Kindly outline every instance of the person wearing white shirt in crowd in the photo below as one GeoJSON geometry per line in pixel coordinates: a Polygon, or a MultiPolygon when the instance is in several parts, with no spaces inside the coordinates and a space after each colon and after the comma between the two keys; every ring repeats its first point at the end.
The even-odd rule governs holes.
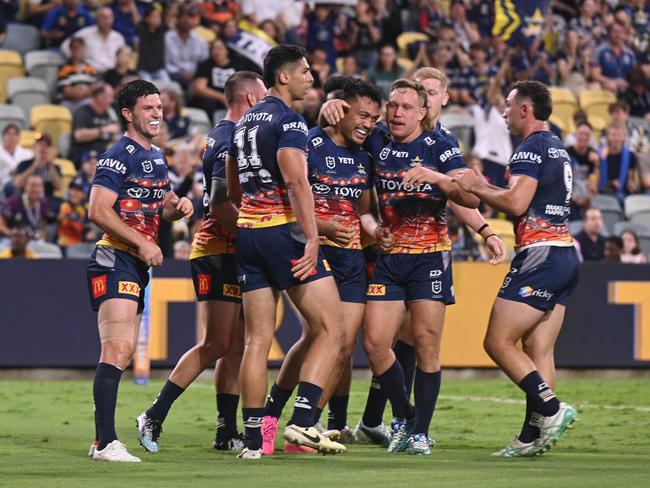
{"type": "MultiPolygon", "coordinates": [[[[96,19],[96,25],[86,27],[76,32],[74,37],[78,37],[84,40],[86,48],[85,61],[96,69],[100,74],[116,67],[117,53],[120,48],[126,45],[124,38],[122,35],[113,29],[114,17],[113,11],[108,7],[102,7],[98,12],[96,19]]],[[[61,51],[67,59],[70,55],[70,48],[69,50],[70,39],[66,39],[61,47],[61,51]]]]}
{"type": "Polygon", "coordinates": [[[295,27],[300,24],[303,16],[304,2],[297,2],[293,0],[277,0],[273,1],[263,0],[241,0],[241,8],[243,16],[254,16],[255,20],[259,23],[269,19],[274,21],[278,21],[288,28],[295,27]]]}
{"type": "Polygon", "coordinates": [[[191,5],[183,5],[179,8],[176,29],[170,30],[165,33],[165,67],[172,79],[187,87],[193,77],[199,63],[208,58],[209,52],[207,42],[192,31],[195,26],[195,19],[198,14],[198,9],[191,5]]]}
{"type": "Polygon", "coordinates": [[[0,146],[0,201],[2,201],[4,194],[4,187],[11,179],[11,174],[22,161],[28,160],[33,158],[33,152],[20,146],[19,142],[20,134],[20,128],[15,124],[7,124],[2,131],[2,143],[0,146]]]}

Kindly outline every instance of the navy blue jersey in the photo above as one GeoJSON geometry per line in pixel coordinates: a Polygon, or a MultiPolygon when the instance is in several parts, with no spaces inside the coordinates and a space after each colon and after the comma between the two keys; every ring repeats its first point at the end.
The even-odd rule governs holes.
{"type": "MultiPolygon", "coordinates": [[[[157,242],[159,222],[165,196],[170,187],[167,164],[163,154],[157,147],[152,145],[151,150],[147,150],[127,136],[123,137],[107,150],[96,163],[96,174],[93,181],[93,186],[101,186],[115,192],[118,196],[113,208],[125,223],[152,242],[157,242]]],[[[129,245],[106,233],[97,244],[111,246],[123,250],[129,250],[129,245]]]]}
{"type": "Polygon", "coordinates": [[[238,222],[237,226],[257,228],[275,226],[296,221],[290,204],[286,186],[278,166],[277,157],[278,150],[289,148],[304,151],[307,139],[307,126],[303,117],[292,110],[279,98],[267,95],[245,114],[236,125],[232,143],[229,152],[230,156],[237,159],[242,196],[238,222]]]}
{"type": "Polygon", "coordinates": [[[394,235],[396,243],[390,253],[422,253],[452,249],[448,234],[445,212],[447,201],[446,197],[436,185],[422,183],[416,187],[404,185],[403,178],[409,169],[420,165],[445,174],[467,166],[454,136],[442,127],[423,133],[411,143],[396,143],[392,141],[385,125],[381,124],[371,134],[364,145],[368,150],[373,160],[375,182],[382,219],[394,235]]]}
{"type": "Polygon", "coordinates": [[[539,131],[531,134],[516,148],[509,162],[509,169],[507,177],[523,175],[535,178],[538,183],[535,194],[526,213],[518,217],[515,229],[516,246],[521,247],[551,241],[556,245],[573,246],[573,241],[568,228],[572,183],[571,159],[560,139],[549,131],[539,131]]]}
{"type": "Polygon", "coordinates": [[[234,234],[219,224],[214,218],[210,217],[210,204],[213,178],[226,179],[225,164],[234,131],[235,123],[228,120],[223,120],[212,129],[207,138],[207,144],[203,156],[204,191],[203,200],[204,219],[200,227],[195,234],[189,259],[206,256],[227,253],[234,253],[234,234]]]}
{"type": "MultiPolygon", "coordinates": [[[[359,211],[359,200],[363,191],[369,188],[372,184],[370,159],[367,152],[359,146],[340,146],[333,142],[325,131],[319,127],[314,127],[308,132],[307,155],[309,179],[314,196],[316,217],[327,221],[335,215],[346,217],[356,229],[354,239],[345,247],[352,249],[361,249],[359,211]]],[[[339,247],[341,246],[321,236],[321,244],[339,247]]]]}

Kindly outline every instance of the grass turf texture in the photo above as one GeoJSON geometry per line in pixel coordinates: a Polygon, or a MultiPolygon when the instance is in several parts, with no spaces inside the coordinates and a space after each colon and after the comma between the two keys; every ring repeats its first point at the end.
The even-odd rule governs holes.
{"type": "MultiPolygon", "coordinates": [[[[505,380],[445,380],[430,434],[438,441],[431,456],[421,457],[404,454],[388,454],[381,447],[352,445],[346,454],[325,457],[313,454],[288,455],[279,449],[273,457],[255,461],[239,460],[231,453],[211,449],[215,419],[214,394],[210,382],[197,382],[176,402],[164,426],[160,454],[147,454],[138,444],[134,417],[149,406],[163,384],[160,380],[142,388],[126,379],[121,383],[117,414],[117,432],[132,453],[144,459],[142,464],[101,463],[89,460],[86,455],[94,432],[91,381],[0,381],[0,486],[34,487],[153,486],[258,486],[262,487],[315,486],[432,486],[438,487],[533,486],[648,486],[650,474],[650,379],[612,380],[565,380],[560,383],[558,395],[578,408],[579,420],[551,452],[537,458],[515,459],[492,458],[489,454],[510,442],[520,427],[524,409],[520,391],[505,380]]],[[[365,401],[368,382],[354,381],[348,422],[353,426],[359,418],[365,401]]],[[[281,421],[276,450],[282,447],[282,430],[291,410],[288,406],[281,421]]]]}

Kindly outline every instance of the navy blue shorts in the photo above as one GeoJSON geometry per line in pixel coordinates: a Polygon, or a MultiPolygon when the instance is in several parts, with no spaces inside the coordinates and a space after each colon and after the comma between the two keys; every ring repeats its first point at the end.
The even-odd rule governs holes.
{"type": "Polygon", "coordinates": [[[323,278],[331,275],[329,266],[320,253],[315,273],[302,281],[295,279],[291,271],[292,261],[301,258],[304,254],[306,240],[298,223],[294,222],[277,226],[253,229],[249,228],[237,228],[236,258],[238,278],[242,293],[268,287],[283,290],[323,278]]]}
{"type": "Polygon", "coordinates": [[[388,300],[410,301],[427,300],[440,301],[446,304],[451,304],[455,303],[451,265],[451,251],[440,251],[431,253],[415,254],[380,254],[377,260],[375,271],[369,282],[367,293],[367,300],[390,301],[388,300]]]}
{"type": "Polygon", "coordinates": [[[323,256],[326,260],[330,267],[338,288],[341,301],[355,303],[365,303],[367,286],[366,267],[363,251],[359,250],[338,248],[333,246],[321,246],[321,251],[323,256]]]}
{"type": "Polygon", "coordinates": [[[373,276],[378,256],[380,253],[378,248],[376,244],[374,244],[363,248],[364,257],[366,264],[366,274],[368,281],[373,276]]]}
{"type": "Polygon", "coordinates": [[[148,266],[139,259],[121,250],[108,246],[96,246],[90,258],[87,268],[87,281],[92,310],[98,311],[101,303],[109,299],[119,298],[133,300],[138,302],[138,315],[144,310],[144,293],[149,280],[148,266]]]}
{"type": "Polygon", "coordinates": [[[192,278],[194,285],[197,301],[217,300],[241,303],[241,291],[237,279],[236,261],[234,254],[220,254],[214,255],[199,257],[190,260],[192,278]]]}
{"type": "Polygon", "coordinates": [[[577,285],[579,273],[579,260],[574,247],[542,246],[525,249],[518,253],[512,261],[511,269],[505,278],[497,297],[505,299],[524,303],[542,311],[552,310],[556,304],[566,305],[567,300],[577,285]]]}

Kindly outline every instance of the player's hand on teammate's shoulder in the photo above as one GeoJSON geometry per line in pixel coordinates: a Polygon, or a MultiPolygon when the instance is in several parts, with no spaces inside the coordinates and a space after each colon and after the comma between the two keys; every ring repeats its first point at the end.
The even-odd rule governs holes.
{"type": "MultiPolygon", "coordinates": [[[[350,106],[348,103],[343,100],[338,99],[334,99],[326,102],[322,105],[319,119],[319,123],[325,121],[326,125],[336,125],[345,115],[350,106]]],[[[325,125],[321,123],[320,125],[325,125]]]]}
{"type": "Polygon", "coordinates": [[[422,166],[416,166],[405,173],[403,180],[405,185],[417,186],[421,183],[428,183],[435,184],[447,176],[439,172],[422,166]]]}
{"type": "Polygon", "coordinates": [[[340,215],[334,215],[327,223],[327,228],[325,235],[328,239],[343,247],[347,246],[352,240],[354,238],[355,232],[354,226],[351,226],[348,219],[340,215]]]}
{"type": "Polygon", "coordinates": [[[162,252],[158,245],[144,238],[137,249],[138,256],[147,266],[151,266],[155,267],[161,265],[163,261],[163,257],[162,252]]]}
{"type": "Polygon", "coordinates": [[[378,226],[375,230],[374,235],[378,246],[382,252],[389,252],[395,244],[394,236],[388,227],[378,226]]]}
{"type": "Polygon", "coordinates": [[[301,258],[292,260],[291,262],[292,266],[291,270],[295,278],[301,281],[303,281],[309,277],[315,275],[317,272],[316,268],[318,260],[318,254],[319,244],[318,239],[309,239],[306,244],[304,254],[301,258]]]}

